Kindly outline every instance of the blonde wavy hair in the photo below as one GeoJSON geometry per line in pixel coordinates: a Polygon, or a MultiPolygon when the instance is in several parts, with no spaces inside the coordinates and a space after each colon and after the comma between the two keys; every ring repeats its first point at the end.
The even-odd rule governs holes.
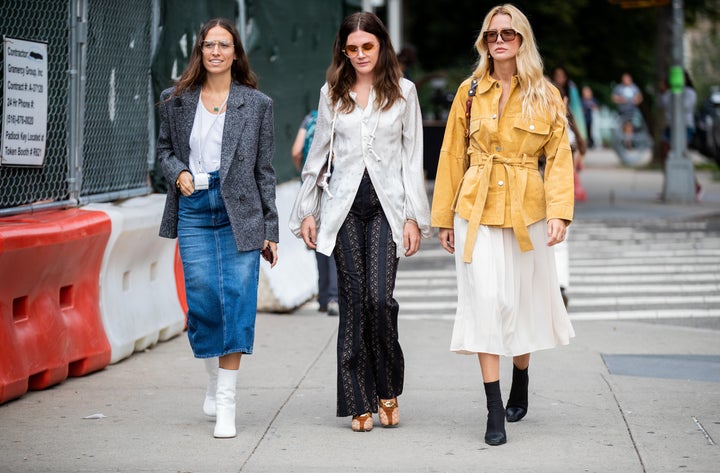
{"type": "Polygon", "coordinates": [[[483,22],[481,31],[476,40],[475,47],[479,55],[479,61],[471,76],[480,79],[495,72],[492,58],[489,54],[489,48],[483,37],[483,32],[487,31],[493,18],[497,15],[505,14],[510,17],[512,26],[519,35],[520,45],[516,56],[517,74],[522,95],[522,117],[530,120],[535,112],[549,111],[553,118],[561,117],[564,121],[566,116],[564,103],[560,98],[552,84],[543,76],[543,64],[531,26],[526,16],[516,7],[510,4],[502,4],[490,9],[483,22]]]}

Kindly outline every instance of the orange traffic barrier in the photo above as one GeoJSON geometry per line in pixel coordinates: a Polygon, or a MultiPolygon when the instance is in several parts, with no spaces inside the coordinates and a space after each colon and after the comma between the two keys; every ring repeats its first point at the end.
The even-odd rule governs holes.
{"type": "Polygon", "coordinates": [[[108,366],[111,352],[100,318],[98,279],[105,247],[111,232],[110,220],[104,213],[73,209],[41,212],[31,215],[0,218],[0,356],[0,403],[22,396],[29,389],[43,389],[61,382],[69,376],[81,376],[108,366]]]}
{"type": "Polygon", "coordinates": [[[187,300],[184,282],[184,272],[178,246],[176,243],[175,252],[175,257],[174,266],[176,286],[178,294],[178,298],[183,311],[186,317],[186,324],[187,322],[187,313],[188,309],[187,300]]]}

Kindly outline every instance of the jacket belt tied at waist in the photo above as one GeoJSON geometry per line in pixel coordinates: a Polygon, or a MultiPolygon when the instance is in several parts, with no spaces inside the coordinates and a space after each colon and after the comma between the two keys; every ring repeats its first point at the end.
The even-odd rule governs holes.
{"type": "Polygon", "coordinates": [[[506,171],[508,189],[510,200],[510,213],[512,221],[512,227],[520,248],[523,252],[532,250],[533,246],[524,219],[523,203],[527,182],[527,170],[537,169],[537,158],[525,154],[515,158],[508,158],[494,154],[474,153],[470,157],[470,167],[478,166],[485,169],[479,172],[479,179],[477,183],[477,192],[476,199],[471,212],[463,255],[463,262],[468,263],[472,262],[472,254],[487,197],[493,164],[502,164],[506,171]]]}

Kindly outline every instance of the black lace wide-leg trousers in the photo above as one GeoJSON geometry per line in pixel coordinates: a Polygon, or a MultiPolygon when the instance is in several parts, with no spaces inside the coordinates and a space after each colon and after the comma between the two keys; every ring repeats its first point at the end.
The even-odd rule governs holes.
{"type": "Polygon", "coordinates": [[[339,232],[334,252],[338,273],[339,305],[340,311],[337,350],[338,389],[337,416],[341,417],[378,411],[378,398],[389,399],[402,394],[404,375],[404,360],[398,337],[398,304],[393,297],[398,261],[391,230],[366,170],[350,211],[339,232]]]}

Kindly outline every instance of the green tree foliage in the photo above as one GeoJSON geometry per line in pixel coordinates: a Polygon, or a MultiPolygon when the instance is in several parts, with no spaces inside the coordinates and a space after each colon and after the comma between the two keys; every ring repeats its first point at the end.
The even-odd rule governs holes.
{"type": "MultiPolygon", "coordinates": [[[[639,86],[645,91],[652,91],[657,81],[659,71],[666,71],[671,50],[656,47],[669,33],[668,15],[672,6],[625,9],[606,0],[517,0],[512,3],[523,11],[530,19],[547,71],[556,65],[563,65],[577,84],[591,84],[599,99],[608,103],[611,88],[623,72],[630,72],[639,86]]],[[[477,59],[473,45],[487,10],[501,2],[481,0],[455,0],[451,3],[432,0],[414,0],[406,3],[405,36],[417,49],[420,65],[424,71],[451,71],[448,77],[465,77],[470,73],[477,59]]],[[[686,20],[690,27],[699,17],[717,21],[720,16],[720,0],[685,0],[686,20]]]]}

